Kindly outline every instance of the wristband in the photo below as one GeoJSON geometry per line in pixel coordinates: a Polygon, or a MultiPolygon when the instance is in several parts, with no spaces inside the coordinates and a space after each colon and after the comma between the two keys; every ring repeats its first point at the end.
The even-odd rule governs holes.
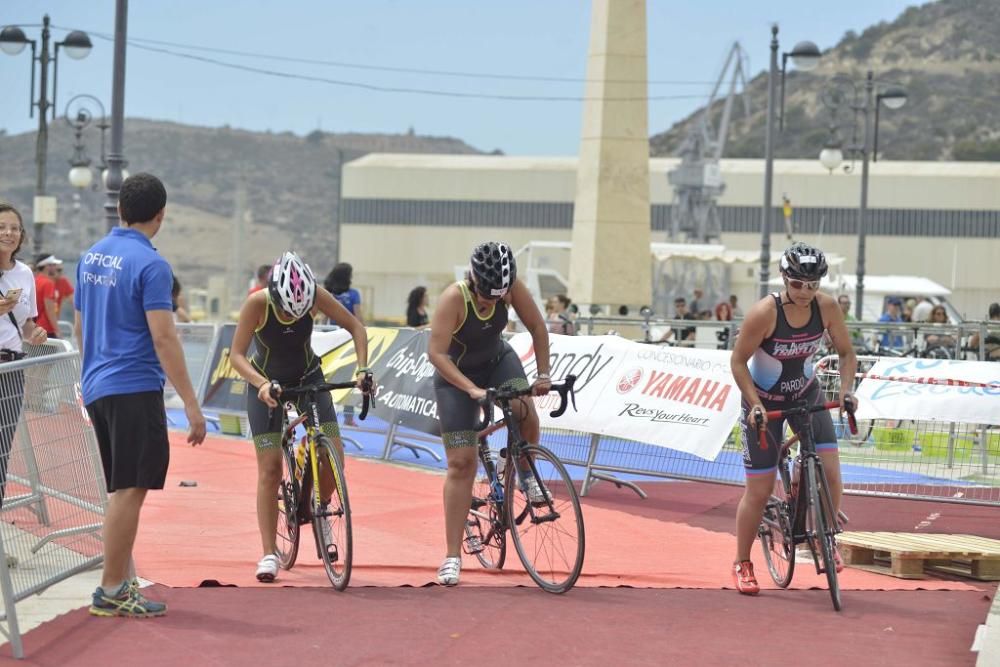
{"type": "Polygon", "coordinates": [[[537,374],[536,375],[536,380],[541,380],[543,379],[548,380],[552,379],[549,373],[539,373],[537,374]]]}
{"type": "Polygon", "coordinates": [[[364,374],[370,374],[372,370],[368,367],[360,367],[356,370],[355,375],[364,374]]]}

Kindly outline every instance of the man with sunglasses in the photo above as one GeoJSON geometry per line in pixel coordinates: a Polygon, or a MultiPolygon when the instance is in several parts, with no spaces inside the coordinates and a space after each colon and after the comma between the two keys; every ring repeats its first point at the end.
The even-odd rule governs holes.
{"type": "MultiPolygon", "coordinates": [[[[485,388],[526,389],[529,385],[521,360],[501,335],[508,322],[508,308],[512,307],[521,322],[530,332],[537,362],[537,374],[532,386],[536,395],[543,395],[551,389],[549,340],[546,322],[524,283],[517,279],[517,269],[513,251],[507,243],[486,241],[473,250],[466,279],[449,286],[440,297],[432,319],[428,355],[435,369],[434,384],[441,429],[448,465],[444,488],[446,555],[438,571],[437,582],[450,587],[458,583],[461,569],[461,544],[471,500],[473,483],[477,468],[478,435],[475,429],[480,413],[478,401],[486,396],[485,388]]],[[[540,435],[539,420],[532,400],[520,400],[514,404],[521,433],[529,443],[538,443],[540,435]]],[[[522,489],[532,502],[545,499],[545,492],[534,478],[530,478],[531,484],[522,489]]]]}
{"type": "MultiPolygon", "coordinates": [[[[828,335],[838,355],[841,380],[840,401],[842,410],[847,402],[857,405],[850,391],[854,385],[857,362],[841,309],[833,297],[817,290],[828,269],[824,253],[803,243],[795,243],[784,252],[779,265],[786,289],[765,297],[749,308],[731,357],[732,372],[743,397],[743,425],[742,442],[746,479],[745,491],[737,511],[737,556],[732,569],[735,587],[742,594],[754,595],[760,592],[750,559],[750,552],[767,501],[774,487],[779,448],[783,441],[784,423],[767,421],[766,411],[786,408],[796,403],[816,403],[825,400],[810,359],[822,347],[824,334],[828,335]],[[766,422],[766,442],[758,442],[757,414],[766,422]]],[[[837,440],[829,411],[813,413],[812,424],[816,448],[821,458],[834,505],[839,509],[842,490],[837,440]]],[[[839,571],[842,567],[839,554],[835,553],[839,571]]],[[[800,425],[791,423],[792,430],[797,432],[800,425]]]]}

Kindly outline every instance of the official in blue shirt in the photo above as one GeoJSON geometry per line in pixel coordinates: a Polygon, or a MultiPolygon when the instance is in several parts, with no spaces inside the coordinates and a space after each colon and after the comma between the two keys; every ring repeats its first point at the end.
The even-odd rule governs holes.
{"type": "MultiPolygon", "coordinates": [[[[885,312],[879,317],[879,322],[898,323],[903,321],[901,315],[902,301],[896,297],[891,297],[886,301],[885,312]]],[[[904,340],[902,335],[895,333],[891,336],[888,332],[881,334],[880,345],[883,347],[890,347],[896,349],[902,349],[904,346],[904,340]]]]}
{"type": "Polygon", "coordinates": [[[158,178],[142,172],[125,180],[120,189],[118,211],[123,224],[82,254],[77,271],[75,330],[82,356],[82,385],[83,399],[99,445],[109,497],[104,520],[104,565],[101,585],[93,594],[90,613],[99,616],[149,617],[166,614],[166,605],[146,599],[127,577],[141,508],[148,489],[163,489],[169,461],[169,444],[163,395],[164,378],[168,377],[183,401],[190,426],[187,442],[198,445],[205,439],[206,425],[186,368],[183,351],[174,326],[171,297],[172,269],[150,243],[163,224],[167,192],[158,178]]]}

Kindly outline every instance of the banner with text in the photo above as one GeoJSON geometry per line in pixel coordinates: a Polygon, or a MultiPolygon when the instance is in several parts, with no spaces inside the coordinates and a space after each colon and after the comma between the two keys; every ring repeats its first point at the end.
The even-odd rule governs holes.
{"type": "Polygon", "coordinates": [[[246,383],[230,364],[229,353],[236,327],[232,322],[220,326],[216,342],[216,346],[212,354],[210,370],[205,380],[202,404],[205,408],[227,412],[246,412],[246,383]]]}
{"type": "MultiPolygon", "coordinates": [[[[435,395],[432,380],[434,370],[428,359],[427,351],[430,332],[425,330],[396,329],[368,327],[369,364],[377,384],[371,412],[381,418],[434,436],[440,434],[435,395]]],[[[324,374],[330,382],[344,382],[353,378],[357,362],[352,341],[348,338],[343,344],[327,353],[323,359],[324,374]]],[[[335,400],[343,400],[350,390],[334,392],[335,400]]]]}
{"type": "MultiPolygon", "coordinates": [[[[550,335],[550,373],[555,382],[570,374],[576,375],[577,412],[570,407],[563,416],[553,419],[548,413],[558,406],[558,394],[535,398],[542,426],[596,433],[662,446],[696,455],[707,460],[713,460],[727,441],[740,414],[740,393],[731,374],[728,351],[658,346],[637,343],[615,336],[570,336],[550,335]]],[[[537,368],[530,334],[520,333],[509,341],[521,359],[530,381],[534,380],[537,368]]]]}
{"type": "Polygon", "coordinates": [[[904,419],[991,424],[1000,424],[1000,364],[992,362],[903,358],[879,360],[866,375],[889,379],[863,379],[856,392],[859,399],[858,417],[866,419],[904,419]]]}

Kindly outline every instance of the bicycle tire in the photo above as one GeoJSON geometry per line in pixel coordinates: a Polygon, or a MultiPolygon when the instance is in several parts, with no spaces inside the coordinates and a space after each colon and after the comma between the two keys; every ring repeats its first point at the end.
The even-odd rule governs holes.
{"type": "Polygon", "coordinates": [[[816,466],[816,459],[810,458],[808,462],[809,488],[809,498],[810,512],[813,517],[813,527],[819,546],[819,555],[822,562],[822,568],[826,575],[830,594],[834,609],[839,612],[842,608],[838,576],[833,553],[834,545],[834,516],[827,514],[831,511],[827,506],[821,486],[825,481],[821,480],[821,475],[816,466]]]}
{"type": "MultiPolygon", "coordinates": [[[[505,502],[496,502],[483,463],[479,461],[475,479],[473,484],[471,505],[465,528],[466,539],[463,545],[468,545],[471,539],[477,539],[482,548],[473,554],[485,569],[503,569],[506,553],[506,525],[504,517],[505,502]]],[[[466,553],[470,553],[467,548],[466,553]]]]}
{"type": "MultiPolygon", "coordinates": [[[[573,588],[582,570],[585,553],[585,535],[582,511],[576,489],[564,465],[553,453],[541,446],[528,445],[520,447],[520,459],[526,458],[531,462],[527,471],[512,471],[506,475],[506,516],[516,551],[529,576],[546,592],[563,593],[573,588]],[[541,504],[531,503],[520,487],[520,478],[525,475],[533,475],[549,498],[541,504]],[[558,534],[569,536],[565,548],[554,544],[540,545],[558,537],[558,534]]],[[[519,462],[511,457],[507,466],[518,466],[519,462]]]]}
{"type": "Polygon", "coordinates": [[[786,589],[792,580],[795,564],[795,549],[790,510],[792,500],[787,493],[787,467],[779,467],[779,474],[775,476],[775,492],[768,501],[758,530],[758,534],[770,575],[777,586],[786,589]]]}
{"type": "Polygon", "coordinates": [[[301,486],[294,473],[295,469],[294,455],[291,447],[282,444],[282,475],[277,494],[278,512],[278,518],[276,528],[276,554],[282,569],[289,570],[294,566],[298,553],[300,538],[300,524],[298,518],[301,486]]]}
{"type": "Polygon", "coordinates": [[[313,528],[319,554],[330,582],[336,590],[342,591],[347,588],[352,571],[353,551],[353,540],[349,499],[343,466],[330,439],[324,435],[319,435],[316,440],[316,454],[319,461],[326,461],[330,466],[335,482],[329,502],[322,506],[317,507],[315,493],[311,499],[313,510],[313,528]],[[320,522],[325,520],[329,520],[332,543],[326,545],[320,522]],[[331,556],[331,551],[336,557],[331,556]]]}

